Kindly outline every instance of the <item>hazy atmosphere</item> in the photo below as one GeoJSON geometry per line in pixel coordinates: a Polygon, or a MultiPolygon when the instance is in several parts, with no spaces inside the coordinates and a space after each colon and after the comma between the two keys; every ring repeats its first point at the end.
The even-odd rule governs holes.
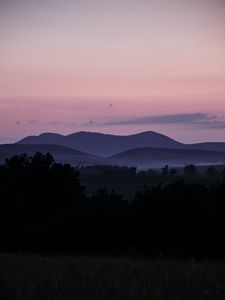
{"type": "Polygon", "coordinates": [[[0,138],[0,143],[12,142],[26,136],[48,131],[66,134],[77,131],[94,131],[118,134],[126,134],[150,130],[161,132],[183,142],[224,141],[225,111],[225,2],[221,0],[173,0],[169,1],[157,0],[121,1],[93,0],[60,0],[0,0],[0,138]]]}

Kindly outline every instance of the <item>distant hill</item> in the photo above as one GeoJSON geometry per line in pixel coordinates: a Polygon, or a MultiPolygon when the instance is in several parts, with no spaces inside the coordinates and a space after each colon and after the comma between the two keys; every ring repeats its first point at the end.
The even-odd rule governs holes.
{"type": "Polygon", "coordinates": [[[159,133],[150,131],[124,136],[90,132],[79,132],[64,136],[59,134],[51,133],[44,133],[38,136],[30,136],[21,140],[16,144],[50,144],[59,145],[90,153],[97,156],[106,157],[125,151],[137,148],[142,148],[147,147],[156,148],[179,149],[195,149],[213,151],[220,151],[225,152],[225,143],[213,142],[190,144],[183,144],[169,137],[159,133]]]}
{"type": "Polygon", "coordinates": [[[204,164],[210,164],[225,163],[225,143],[212,142],[192,144],[183,144],[169,137],[159,133],[150,131],[129,135],[115,135],[91,132],[78,132],[66,136],[54,133],[44,133],[38,136],[30,136],[23,139],[13,145],[6,145],[0,146],[0,160],[12,154],[27,152],[32,155],[35,151],[45,152],[49,152],[53,154],[58,161],[64,162],[68,162],[72,164],[111,164],[115,163],[122,164],[130,164],[138,166],[157,166],[166,164],[175,165],[182,165],[187,163],[204,164]]]}
{"type": "Polygon", "coordinates": [[[184,145],[164,135],[152,131],[142,132],[142,133],[125,136],[121,136],[115,135],[98,133],[90,132],[79,132],[69,135],[65,136],[57,134],[49,133],[45,133],[38,136],[33,136],[27,137],[18,142],[18,144],[51,144],[60,145],[86,152],[91,153],[98,156],[107,157],[117,153],[131,149],[143,147],[166,148],[183,148],[184,145]]]}
{"type": "Polygon", "coordinates": [[[54,157],[54,159],[58,162],[65,163],[69,163],[73,165],[91,163],[98,157],[77,150],[62,146],[56,145],[48,145],[44,144],[36,145],[12,144],[3,144],[5,145],[0,145],[0,163],[4,162],[6,158],[10,158],[14,155],[25,153],[29,155],[32,155],[37,152],[47,153],[51,153],[54,157]]]}
{"type": "Polygon", "coordinates": [[[204,143],[200,143],[185,145],[187,149],[196,149],[212,151],[220,151],[225,152],[225,143],[221,142],[208,142],[204,143]]]}
{"type": "Polygon", "coordinates": [[[133,165],[141,167],[156,167],[163,166],[166,164],[173,166],[176,166],[188,164],[197,164],[201,165],[208,164],[220,164],[225,163],[225,152],[211,151],[191,149],[173,149],[151,148],[139,148],[130,150],[114,155],[110,157],[111,162],[116,164],[123,165],[133,165]]]}

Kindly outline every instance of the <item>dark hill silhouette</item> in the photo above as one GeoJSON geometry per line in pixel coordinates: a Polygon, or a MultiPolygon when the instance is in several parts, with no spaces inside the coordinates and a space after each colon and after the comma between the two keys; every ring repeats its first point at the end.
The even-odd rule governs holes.
{"type": "Polygon", "coordinates": [[[191,149],[174,149],[152,148],[139,148],[130,150],[111,156],[110,159],[112,162],[121,165],[126,165],[145,166],[145,167],[149,166],[153,166],[158,167],[158,166],[168,164],[173,165],[196,164],[217,164],[225,162],[225,152],[211,151],[191,149]]]}
{"type": "Polygon", "coordinates": [[[50,145],[42,144],[36,145],[14,144],[3,144],[5,145],[0,145],[0,163],[4,162],[6,158],[9,158],[15,155],[25,153],[29,155],[33,155],[37,152],[47,153],[51,153],[54,157],[54,159],[58,162],[64,163],[79,164],[88,163],[92,163],[92,160],[97,159],[97,157],[90,154],[66,147],[57,145],[50,145]]]}
{"type": "Polygon", "coordinates": [[[33,155],[37,152],[47,153],[51,153],[56,161],[62,163],[69,163],[72,165],[111,165],[115,164],[122,165],[131,165],[139,167],[159,167],[167,164],[172,165],[197,164],[220,164],[225,163],[225,152],[190,149],[177,149],[155,148],[146,147],[144,148],[137,148],[118,153],[107,158],[102,158],[80,151],[63,146],[43,144],[32,145],[18,144],[6,144],[4,145],[0,145],[0,164],[4,162],[6,158],[10,158],[14,155],[25,153],[29,155],[33,155]]]}
{"type": "Polygon", "coordinates": [[[46,133],[42,134],[38,136],[32,136],[25,138],[18,142],[18,144],[51,144],[62,145],[71,148],[73,148],[99,156],[107,157],[117,153],[131,149],[142,147],[167,148],[183,148],[184,146],[180,143],[164,135],[152,131],[142,132],[142,133],[125,136],[121,136],[115,135],[98,133],[90,132],[79,132],[65,136],[56,134],[46,133]]]}
{"type": "Polygon", "coordinates": [[[221,142],[207,142],[203,143],[198,143],[194,144],[186,145],[186,148],[192,149],[196,149],[212,151],[216,151],[225,152],[225,143],[221,142]]]}
{"type": "Polygon", "coordinates": [[[30,136],[23,139],[18,142],[18,144],[50,144],[59,145],[79,150],[85,152],[91,153],[94,155],[105,157],[111,156],[118,153],[132,149],[139,148],[147,147],[156,148],[179,149],[195,149],[213,151],[220,151],[225,152],[225,143],[213,142],[200,143],[192,144],[184,144],[177,141],[169,137],[162,134],[150,131],[125,136],[107,134],[91,132],[79,132],[71,134],[66,136],[58,134],[52,133],[44,133],[38,136],[30,136]]]}

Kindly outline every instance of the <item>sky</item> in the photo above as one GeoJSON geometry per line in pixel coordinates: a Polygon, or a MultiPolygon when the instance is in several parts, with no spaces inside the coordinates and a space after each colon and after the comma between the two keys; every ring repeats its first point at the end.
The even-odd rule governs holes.
{"type": "Polygon", "coordinates": [[[0,143],[14,142],[28,135],[35,135],[45,132],[54,132],[65,134],[80,131],[93,131],[123,135],[151,130],[166,134],[180,141],[189,143],[203,141],[225,141],[225,0],[219,0],[62,0],[0,0],[0,143]]]}

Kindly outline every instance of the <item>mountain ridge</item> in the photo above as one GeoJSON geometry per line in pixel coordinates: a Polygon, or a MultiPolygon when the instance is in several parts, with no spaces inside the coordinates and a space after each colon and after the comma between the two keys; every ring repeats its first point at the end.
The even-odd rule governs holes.
{"type": "Polygon", "coordinates": [[[29,136],[17,142],[17,144],[53,144],[67,147],[81,151],[90,153],[97,156],[104,157],[108,157],[121,152],[132,149],[145,147],[175,149],[194,149],[225,152],[225,143],[221,142],[206,142],[190,144],[182,143],[160,133],[152,131],[148,131],[127,135],[116,135],[104,133],[84,131],[80,131],[66,135],[46,132],[36,136],[29,136]]]}
{"type": "Polygon", "coordinates": [[[130,165],[138,167],[144,167],[146,168],[153,167],[157,168],[167,164],[174,166],[179,166],[192,163],[200,165],[203,164],[221,164],[225,163],[225,152],[219,151],[214,151],[195,149],[154,148],[148,147],[137,148],[124,151],[105,158],[92,155],[81,151],[58,145],[34,144],[7,144],[3,145],[0,145],[0,164],[4,162],[4,160],[18,154],[26,153],[31,156],[37,152],[47,153],[51,153],[56,161],[62,163],[68,163],[74,166],[87,165],[97,165],[101,164],[114,165],[130,165]]]}
{"type": "Polygon", "coordinates": [[[25,153],[28,155],[32,155],[36,153],[37,152],[48,153],[52,154],[57,162],[66,163],[78,164],[83,163],[92,163],[93,160],[97,160],[98,158],[97,156],[74,149],[58,145],[53,145],[39,144],[35,145],[17,144],[3,144],[1,145],[0,146],[0,163],[3,163],[6,158],[9,158],[15,155],[19,155],[20,154],[25,153]]]}
{"type": "Polygon", "coordinates": [[[127,135],[118,135],[106,134],[95,132],[89,132],[82,131],[74,133],[67,135],[61,135],[48,133],[44,133],[38,136],[30,136],[23,139],[17,142],[17,144],[53,144],[60,145],[86,152],[92,153],[94,155],[98,156],[107,157],[120,152],[139,147],[162,147],[169,148],[182,147],[182,144],[162,134],[151,131],[147,131],[135,134],[127,135]]]}
{"type": "Polygon", "coordinates": [[[225,152],[217,151],[213,151],[197,149],[176,149],[154,148],[145,147],[143,148],[138,148],[119,153],[108,158],[115,164],[122,165],[136,165],[140,167],[157,167],[166,165],[179,166],[189,164],[196,164],[200,165],[209,164],[218,164],[225,163],[225,152]]]}

